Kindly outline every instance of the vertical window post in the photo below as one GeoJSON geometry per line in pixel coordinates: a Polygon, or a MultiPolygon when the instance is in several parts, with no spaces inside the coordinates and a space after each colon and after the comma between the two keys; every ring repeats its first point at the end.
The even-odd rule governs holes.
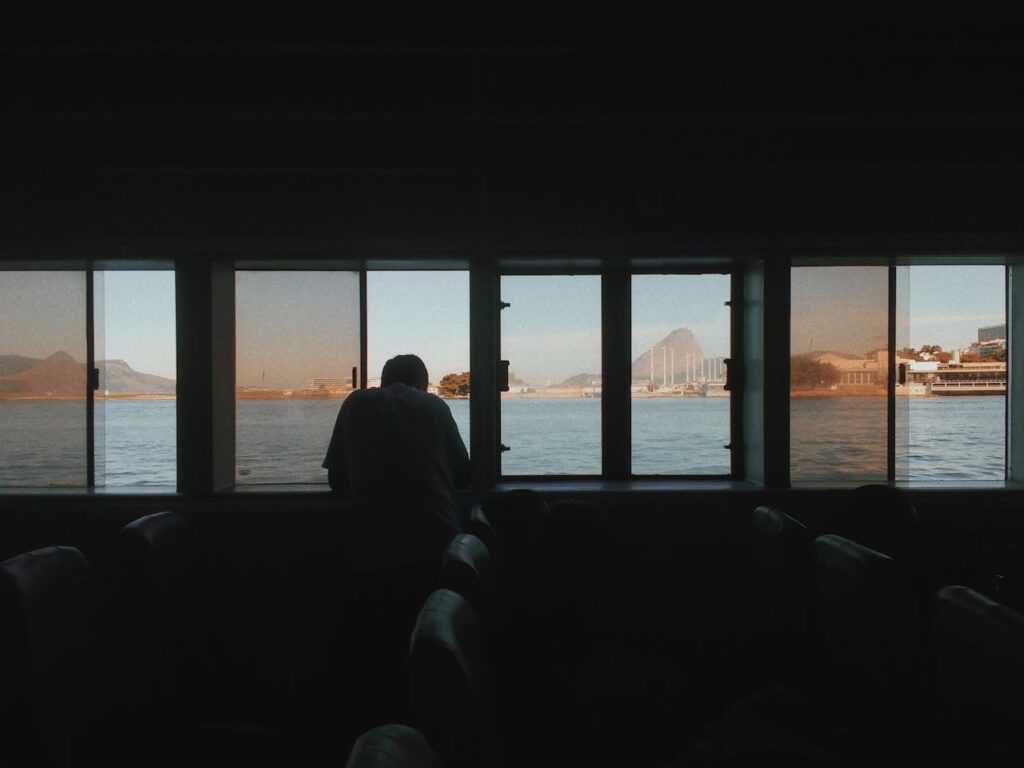
{"type": "Polygon", "coordinates": [[[177,386],[178,410],[177,456],[178,466],[178,490],[183,493],[204,494],[234,483],[234,414],[235,316],[233,267],[200,257],[183,257],[176,260],[177,386]]]}
{"type": "Polygon", "coordinates": [[[483,490],[492,488],[497,478],[499,405],[498,383],[499,322],[500,283],[493,261],[484,259],[473,263],[470,268],[470,368],[471,372],[470,399],[470,425],[472,478],[474,490],[483,490]]]}
{"type": "Polygon", "coordinates": [[[602,475],[605,480],[629,480],[631,473],[631,408],[630,395],[631,373],[631,277],[626,269],[616,268],[602,273],[602,383],[601,387],[602,427],[602,475]]]}
{"type": "Polygon", "coordinates": [[[94,270],[90,267],[86,272],[86,298],[85,302],[86,312],[86,421],[86,449],[87,487],[94,488],[96,484],[95,415],[95,378],[96,362],[94,290],[94,270]]]}
{"type": "Polygon", "coordinates": [[[790,308],[791,282],[789,258],[776,256],[765,258],[750,274],[747,284],[744,318],[748,328],[748,349],[745,367],[750,373],[745,379],[747,413],[744,421],[748,435],[756,438],[761,451],[752,445],[746,468],[751,479],[770,487],[788,487],[790,483],[789,461],[790,453],[789,363],[790,359],[790,308]],[[758,370],[762,378],[758,381],[758,370]]]}
{"type": "Polygon", "coordinates": [[[1008,267],[1007,278],[1007,349],[1008,371],[1007,431],[1008,481],[1024,481],[1024,416],[1020,415],[1024,407],[1024,332],[1020,331],[1024,328],[1024,261],[1018,260],[1008,267]]]}

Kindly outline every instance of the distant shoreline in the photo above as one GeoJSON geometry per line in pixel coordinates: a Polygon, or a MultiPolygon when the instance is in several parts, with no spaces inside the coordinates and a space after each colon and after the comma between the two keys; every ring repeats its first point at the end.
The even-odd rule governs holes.
{"type": "MultiPolygon", "coordinates": [[[[555,388],[528,392],[511,392],[501,393],[501,400],[557,399],[601,399],[601,393],[590,394],[577,390],[555,388]]],[[[858,399],[871,398],[882,399],[887,397],[886,393],[877,391],[867,392],[824,390],[790,390],[790,399],[824,399],[847,398],[858,399]]],[[[321,400],[339,402],[348,396],[299,396],[261,393],[260,395],[236,395],[236,401],[310,401],[321,400]]],[[[174,401],[178,396],[167,394],[112,394],[95,396],[95,401],[174,401]]],[[[68,396],[40,396],[30,395],[19,397],[0,397],[0,402],[85,402],[87,398],[68,396]]],[[[708,398],[699,394],[675,392],[655,392],[630,392],[631,398],[642,399],[676,398],[697,399],[721,399],[721,396],[708,398]]],[[[931,393],[910,395],[905,393],[897,393],[897,397],[956,399],[948,396],[935,395],[931,393]]],[[[469,395],[438,396],[445,400],[469,400],[469,395]]],[[[970,394],[966,393],[958,396],[994,396],[990,393],[986,394],[978,393],[970,394]]]]}

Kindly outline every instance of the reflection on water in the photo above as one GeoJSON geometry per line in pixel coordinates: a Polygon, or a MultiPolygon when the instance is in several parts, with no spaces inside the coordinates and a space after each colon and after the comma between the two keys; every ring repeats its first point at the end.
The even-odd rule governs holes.
{"type": "Polygon", "coordinates": [[[792,483],[841,482],[855,484],[887,482],[887,399],[881,397],[796,397],[790,399],[790,474],[792,483]]]}
{"type": "MultiPolygon", "coordinates": [[[[994,396],[916,397],[898,399],[896,412],[897,454],[897,478],[920,482],[953,482],[971,480],[1002,480],[1005,476],[1005,398],[994,396]]],[[[791,479],[794,484],[823,482],[859,484],[886,481],[886,431],[887,407],[885,398],[791,398],[791,479]]]]}
{"type": "Polygon", "coordinates": [[[84,487],[87,481],[86,404],[84,400],[66,401],[12,400],[0,402],[0,485],[11,487],[84,487]]]}

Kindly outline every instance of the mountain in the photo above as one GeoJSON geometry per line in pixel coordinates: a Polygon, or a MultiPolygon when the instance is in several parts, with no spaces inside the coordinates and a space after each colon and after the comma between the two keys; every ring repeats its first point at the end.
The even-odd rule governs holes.
{"type": "Polygon", "coordinates": [[[686,379],[687,363],[687,355],[689,355],[691,371],[704,355],[703,351],[692,332],[687,328],[679,328],[672,331],[660,341],[653,345],[652,349],[641,354],[632,364],[632,378],[636,380],[651,380],[651,355],[654,354],[653,367],[653,376],[655,383],[661,384],[663,380],[671,382],[673,377],[673,369],[676,384],[686,379]]]}
{"type": "Polygon", "coordinates": [[[100,392],[106,391],[112,394],[176,394],[176,380],[136,371],[123,360],[103,360],[96,362],[100,372],[100,392]]]}
{"type": "Polygon", "coordinates": [[[37,358],[32,358],[19,355],[0,355],[0,377],[16,374],[28,369],[43,361],[37,358]]]}
{"type": "MultiPolygon", "coordinates": [[[[86,367],[63,350],[41,360],[17,355],[0,356],[0,397],[53,398],[71,397],[84,399],[86,390],[86,367]]],[[[100,391],[107,391],[112,394],[176,394],[176,380],[135,371],[124,360],[104,360],[96,362],[100,372],[100,391]]]]}
{"type": "Polygon", "coordinates": [[[76,361],[67,352],[59,351],[41,361],[36,361],[33,366],[12,374],[0,376],[0,395],[23,397],[85,397],[86,377],[85,365],[76,361]]]}
{"type": "Polygon", "coordinates": [[[563,387],[570,388],[575,388],[588,387],[592,386],[594,382],[600,382],[602,378],[601,374],[585,373],[579,373],[565,380],[562,384],[563,387]]]}

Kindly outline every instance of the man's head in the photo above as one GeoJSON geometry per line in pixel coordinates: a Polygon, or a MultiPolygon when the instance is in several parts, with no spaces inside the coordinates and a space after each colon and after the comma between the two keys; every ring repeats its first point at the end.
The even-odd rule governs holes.
{"type": "Polygon", "coordinates": [[[415,389],[426,390],[428,382],[428,373],[424,363],[419,357],[413,354],[404,354],[395,356],[387,361],[383,368],[381,378],[381,386],[385,387],[397,383],[402,383],[415,389]]]}

